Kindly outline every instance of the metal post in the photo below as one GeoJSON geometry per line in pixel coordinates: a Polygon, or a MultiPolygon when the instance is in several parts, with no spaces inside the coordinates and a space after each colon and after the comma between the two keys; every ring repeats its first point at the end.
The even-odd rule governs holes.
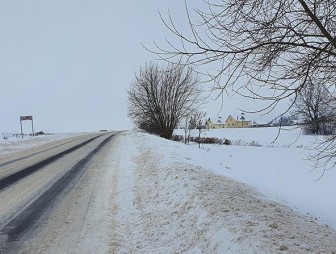
{"type": "Polygon", "coordinates": [[[23,139],[23,137],[22,125],[22,121],[20,117],[20,121],[21,131],[21,135],[23,139]]]}
{"type": "Polygon", "coordinates": [[[32,123],[32,135],[34,138],[34,131],[33,122],[33,118],[31,119],[32,123]]]}

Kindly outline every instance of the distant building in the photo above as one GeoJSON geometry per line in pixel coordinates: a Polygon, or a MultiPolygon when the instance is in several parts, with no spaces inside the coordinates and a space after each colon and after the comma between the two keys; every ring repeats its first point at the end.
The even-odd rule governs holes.
{"type": "Polygon", "coordinates": [[[247,128],[252,127],[252,122],[245,119],[246,118],[242,115],[238,121],[238,116],[235,120],[230,114],[229,116],[223,124],[220,118],[216,123],[213,123],[210,119],[210,118],[206,121],[206,125],[205,123],[207,129],[212,129],[231,128],[247,128]]]}
{"type": "Polygon", "coordinates": [[[213,123],[210,119],[210,117],[206,122],[205,126],[206,126],[207,129],[216,129],[225,128],[225,123],[217,122],[218,123],[213,123]]]}

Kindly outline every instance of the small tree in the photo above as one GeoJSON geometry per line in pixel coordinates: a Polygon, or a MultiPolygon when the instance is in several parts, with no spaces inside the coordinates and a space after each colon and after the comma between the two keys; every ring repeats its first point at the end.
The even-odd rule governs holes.
{"type": "Polygon", "coordinates": [[[181,64],[171,64],[164,67],[151,63],[140,69],[131,85],[128,91],[129,109],[129,116],[137,127],[151,133],[159,135],[164,138],[170,139],[174,129],[181,120],[192,113],[198,106],[200,101],[199,99],[200,95],[199,80],[198,76],[196,76],[191,68],[181,64]]]}
{"type": "Polygon", "coordinates": [[[205,113],[200,113],[200,112],[194,115],[195,128],[198,130],[198,144],[200,149],[201,143],[201,134],[203,129],[204,131],[203,120],[204,116],[205,118],[205,113]]]}
{"type": "Polygon", "coordinates": [[[185,135],[185,144],[189,143],[190,141],[191,131],[197,129],[198,131],[198,137],[197,142],[199,145],[199,149],[200,147],[201,133],[203,129],[203,118],[205,117],[205,113],[197,112],[196,112],[184,119],[185,123],[185,124],[183,127],[185,135]]]}

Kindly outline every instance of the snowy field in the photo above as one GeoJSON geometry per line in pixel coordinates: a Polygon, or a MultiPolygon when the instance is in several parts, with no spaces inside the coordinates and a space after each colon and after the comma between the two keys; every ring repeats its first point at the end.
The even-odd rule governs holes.
{"type": "MultiPolygon", "coordinates": [[[[309,135],[303,135],[299,128],[284,128],[279,132],[278,128],[221,129],[205,131],[201,136],[209,137],[226,138],[232,141],[233,145],[228,146],[222,145],[202,145],[201,149],[198,149],[197,144],[193,144],[187,149],[182,146],[174,147],[178,151],[175,156],[181,155],[181,160],[186,160],[193,164],[206,168],[214,172],[247,184],[255,188],[269,199],[278,201],[304,214],[310,215],[317,219],[320,223],[324,223],[329,225],[336,229],[336,203],[334,197],[336,190],[336,168],[327,171],[323,177],[317,181],[323,173],[321,169],[313,167],[314,162],[306,158],[314,153],[313,148],[317,140],[323,138],[309,135]],[[253,146],[250,144],[256,144],[259,146],[253,146]],[[184,157],[185,153],[189,154],[184,157]]],[[[183,135],[184,130],[176,130],[175,134],[183,135]]],[[[191,134],[197,136],[199,132],[195,131],[191,134]]]]}

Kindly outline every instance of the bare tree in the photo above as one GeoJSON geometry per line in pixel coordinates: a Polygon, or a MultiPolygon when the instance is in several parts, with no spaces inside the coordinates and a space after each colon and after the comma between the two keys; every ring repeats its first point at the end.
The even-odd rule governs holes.
{"type": "Polygon", "coordinates": [[[180,45],[169,41],[168,46],[157,45],[156,53],[163,58],[169,60],[175,56],[186,59],[189,63],[197,65],[210,65],[206,72],[215,83],[215,88],[219,88],[223,92],[229,88],[245,97],[270,102],[261,111],[268,112],[276,107],[281,100],[290,97],[296,98],[310,79],[314,84],[324,84],[327,88],[336,86],[335,66],[336,48],[335,30],[336,24],[336,1],[332,0],[203,0],[206,6],[205,10],[197,9],[190,11],[186,3],[186,11],[190,28],[189,33],[179,31],[171,17],[163,20],[168,29],[179,38],[180,45]],[[216,71],[208,73],[215,66],[216,71]]]}
{"type": "Polygon", "coordinates": [[[316,134],[328,135],[332,134],[335,124],[336,117],[335,114],[335,103],[329,91],[325,87],[324,85],[317,85],[309,82],[308,86],[303,89],[295,101],[293,113],[295,115],[301,120],[301,123],[306,134],[316,134]]]}
{"type": "Polygon", "coordinates": [[[148,64],[137,73],[128,91],[129,107],[129,115],[136,126],[150,133],[157,134],[166,139],[170,139],[174,129],[181,120],[195,110],[199,104],[200,93],[198,76],[194,74],[191,68],[181,64],[171,64],[165,67],[160,67],[158,64],[148,64]]]}

